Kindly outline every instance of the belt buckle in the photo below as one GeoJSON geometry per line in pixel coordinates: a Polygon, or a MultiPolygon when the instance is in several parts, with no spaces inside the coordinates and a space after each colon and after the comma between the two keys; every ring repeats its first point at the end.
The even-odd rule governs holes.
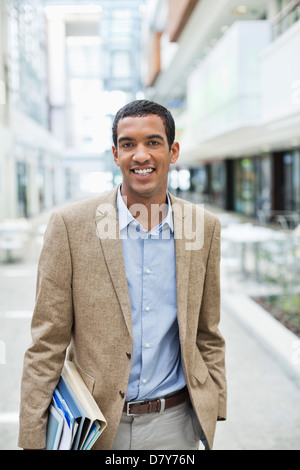
{"type": "Polygon", "coordinates": [[[130,412],[130,405],[132,405],[141,404],[145,402],[143,401],[135,401],[131,402],[127,402],[126,405],[127,405],[126,410],[127,416],[138,416],[136,415],[135,414],[130,412]]]}

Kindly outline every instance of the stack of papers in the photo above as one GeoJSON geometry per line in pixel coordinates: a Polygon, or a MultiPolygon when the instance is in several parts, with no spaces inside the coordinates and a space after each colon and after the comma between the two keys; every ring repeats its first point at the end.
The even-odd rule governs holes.
{"type": "Polygon", "coordinates": [[[61,376],[60,380],[54,392],[51,405],[49,409],[46,446],[46,450],[90,450],[105,428],[107,424],[103,415],[80,375],[76,367],[72,362],[66,361],[61,376]]]}

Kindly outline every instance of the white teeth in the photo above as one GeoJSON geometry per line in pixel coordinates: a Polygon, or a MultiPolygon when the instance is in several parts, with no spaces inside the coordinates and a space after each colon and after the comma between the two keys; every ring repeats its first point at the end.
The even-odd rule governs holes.
{"type": "Polygon", "coordinates": [[[134,170],[134,172],[135,174],[144,175],[152,173],[155,170],[151,169],[145,169],[141,170],[134,170]]]}

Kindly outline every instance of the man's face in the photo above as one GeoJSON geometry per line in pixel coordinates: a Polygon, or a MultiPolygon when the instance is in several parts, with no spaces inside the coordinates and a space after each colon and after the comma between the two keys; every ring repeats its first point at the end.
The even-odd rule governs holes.
{"type": "Polygon", "coordinates": [[[170,150],[163,120],[158,115],[150,115],[143,117],[129,117],[121,119],[118,124],[117,133],[117,148],[113,147],[114,160],[117,166],[119,166],[123,175],[122,194],[134,201],[143,198],[155,198],[157,202],[165,199],[170,164],[174,164],[177,160],[179,156],[179,143],[174,143],[170,150]]]}

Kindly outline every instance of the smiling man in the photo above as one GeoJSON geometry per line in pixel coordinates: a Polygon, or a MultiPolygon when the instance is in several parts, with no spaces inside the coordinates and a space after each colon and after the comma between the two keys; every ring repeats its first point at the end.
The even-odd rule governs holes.
{"type": "Polygon", "coordinates": [[[26,353],[23,373],[19,446],[27,448],[44,448],[48,408],[66,356],[74,362],[106,418],[108,425],[93,449],[134,450],[197,450],[201,440],[207,449],[212,449],[217,419],[226,419],[226,390],[224,342],[218,328],[220,317],[219,267],[220,257],[220,224],[215,216],[191,204],[173,197],[167,190],[169,169],[179,158],[179,144],[175,142],[175,124],[169,110],[155,103],[143,100],[128,104],[117,113],[113,126],[113,157],[123,176],[122,184],[110,193],[88,201],[84,201],[55,212],[49,222],[39,266],[37,300],[32,324],[33,344],[26,353]],[[103,220],[117,227],[114,237],[98,229],[103,220]],[[190,239],[198,230],[204,243],[191,248],[190,239]]]}
{"type": "Polygon", "coordinates": [[[113,152],[116,165],[120,167],[123,176],[122,191],[122,196],[126,198],[128,208],[140,203],[146,210],[141,210],[140,219],[148,213],[148,220],[141,220],[142,225],[150,230],[159,221],[159,215],[154,209],[166,203],[166,193],[170,164],[175,164],[179,156],[179,144],[175,142],[175,127],[173,119],[168,110],[154,103],[145,103],[145,101],[138,101],[124,108],[117,114],[113,128],[113,135],[114,143],[113,152]],[[150,114],[159,112],[161,114],[150,114]],[[133,113],[138,116],[129,115],[133,113]]]}

